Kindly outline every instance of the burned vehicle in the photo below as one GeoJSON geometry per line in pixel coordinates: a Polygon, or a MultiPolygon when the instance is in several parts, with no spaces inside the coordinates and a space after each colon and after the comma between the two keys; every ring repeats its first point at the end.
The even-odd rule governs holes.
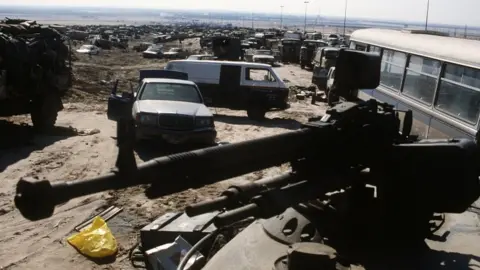
{"type": "Polygon", "coordinates": [[[255,63],[263,63],[268,64],[273,66],[275,62],[275,59],[274,54],[272,50],[260,49],[261,50],[256,50],[253,52],[252,61],[255,63]]]}
{"type": "Polygon", "coordinates": [[[221,36],[219,37],[212,37],[212,48],[213,54],[218,60],[239,61],[242,56],[241,40],[237,38],[233,37],[225,37],[221,36]]]}
{"type": "Polygon", "coordinates": [[[197,55],[191,55],[187,57],[187,60],[216,60],[216,57],[212,56],[214,55],[204,54],[199,54],[197,55]]]}
{"type": "Polygon", "coordinates": [[[280,51],[280,58],[282,62],[287,63],[298,63],[299,61],[300,52],[302,41],[299,39],[283,38],[278,46],[278,50],[280,51]]]}
{"type": "MultiPolygon", "coordinates": [[[[137,164],[131,142],[131,122],[127,119],[118,122],[117,137],[122,139],[118,144],[117,168],[107,174],[90,178],[65,181],[23,178],[18,181],[14,201],[16,207],[25,218],[34,221],[51,217],[56,207],[64,204],[70,200],[95,193],[149,184],[158,197],[207,186],[228,179],[288,163],[292,168],[278,175],[253,181],[235,182],[217,197],[188,205],[183,212],[171,212],[159,217],[140,231],[141,246],[139,254],[148,266],[171,269],[236,270],[399,269],[443,269],[446,261],[456,269],[465,269],[475,255],[465,255],[463,264],[458,264],[458,254],[450,251],[438,251],[438,245],[455,235],[463,241],[468,236],[462,231],[456,233],[458,214],[472,209],[479,197],[479,147],[476,141],[466,139],[418,140],[412,132],[412,111],[405,111],[405,117],[398,116],[401,112],[393,106],[373,99],[366,101],[350,100],[358,89],[375,89],[380,83],[381,56],[355,51],[341,50],[338,59],[335,86],[345,99],[327,111],[324,116],[304,123],[299,129],[252,140],[159,157],[142,164],[137,164]],[[168,254],[160,249],[165,245],[172,247],[168,254]],[[456,222],[446,222],[450,217],[456,222]]],[[[468,212],[469,226],[477,226],[476,214],[468,212]]]]}
{"type": "Polygon", "coordinates": [[[184,59],[188,56],[189,52],[184,49],[180,48],[170,48],[168,51],[163,53],[163,57],[167,59],[184,59]]]}
{"type": "Polygon", "coordinates": [[[213,145],[216,139],[216,132],[212,112],[205,106],[201,92],[195,83],[188,80],[188,74],[162,70],[140,70],[140,84],[137,91],[130,95],[117,96],[116,89],[113,90],[109,101],[109,108],[108,119],[118,121],[124,111],[115,109],[119,107],[118,103],[127,103],[131,104],[131,115],[134,122],[135,130],[135,137],[137,141],[149,139],[160,139],[171,144],[190,144],[213,145]]]}
{"type": "Polygon", "coordinates": [[[317,51],[318,48],[329,46],[327,45],[329,44],[323,41],[315,40],[304,40],[300,50],[300,66],[303,70],[305,67],[312,68],[313,68],[313,64],[312,61],[316,51],[317,51]]]}
{"type": "Polygon", "coordinates": [[[153,45],[149,47],[144,51],[142,53],[143,57],[146,58],[163,58],[164,53],[163,52],[163,46],[161,45],[153,45]]]}
{"type": "Polygon", "coordinates": [[[72,53],[69,39],[55,29],[47,26],[37,24],[36,22],[18,19],[8,19],[0,22],[0,116],[10,116],[24,114],[30,114],[34,127],[40,129],[47,129],[54,126],[57,118],[58,112],[63,109],[62,97],[72,86],[72,53]]]}
{"type": "Polygon", "coordinates": [[[145,42],[141,42],[141,43],[134,45],[132,49],[137,52],[141,52],[146,50],[150,47],[153,46],[153,43],[145,42]]]}
{"type": "Polygon", "coordinates": [[[328,73],[331,67],[335,66],[340,49],[335,47],[320,47],[316,52],[315,56],[313,60],[313,64],[312,83],[316,85],[320,89],[326,89],[326,85],[327,81],[328,73]]]}

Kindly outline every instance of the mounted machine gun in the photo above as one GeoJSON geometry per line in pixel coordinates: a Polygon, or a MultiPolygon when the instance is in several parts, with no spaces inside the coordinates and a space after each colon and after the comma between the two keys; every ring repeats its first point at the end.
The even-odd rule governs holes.
{"type": "MultiPolygon", "coordinates": [[[[435,213],[462,213],[478,198],[478,150],[475,142],[461,139],[416,141],[410,134],[412,122],[411,112],[407,112],[401,131],[398,113],[391,105],[371,101],[352,101],[341,103],[330,109],[320,120],[308,122],[299,130],[263,138],[160,157],[137,166],[133,158],[133,148],[129,140],[131,131],[128,117],[119,122],[119,155],[116,170],[108,174],[90,179],[70,181],[32,181],[24,178],[18,182],[15,205],[27,219],[35,220],[52,216],[55,206],[74,198],[93,193],[145,184],[157,185],[160,196],[202,186],[270,167],[290,163],[291,171],[280,176],[232,186],[218,198],[186,207],[186,215],[193,216],[212,211],[220,211],[212,221],[218,232],[232,224],[250,217],[261,219],[252,223],[213,256],[203,269],[333,269],[340,260],[331,247],[351,263],[375,256],[384,260],[393,252],[408,252],[413,255],[431,233],[431,220],[435,218],[435,213]]],[[[336,79],[346,95],[356,89],[377,87],[379,81],[380,60],[378,56],[363,52],[342,50],[339,57],[336,79]]],[[[192,250],[197,249],[205,241],[199,241],[192,250]]],[[[179,269],[186,263],[183,259],[179,269]]]]}

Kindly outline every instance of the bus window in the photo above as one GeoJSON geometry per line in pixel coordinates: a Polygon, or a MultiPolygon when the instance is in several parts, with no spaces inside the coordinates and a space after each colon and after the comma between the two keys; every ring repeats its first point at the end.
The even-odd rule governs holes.
{"type": "Polygon", "coordinates": [[[382,85],[394,90],[400,90],[403,74],[406,62],[406,54],[401,52],[394,51],[385,49],[383,53],[381,65],[381,73],[380,82],[382,85]]]}
{"type": "Polygon", "coordinates": [[[438,96],[435,106],[436,108],[473,125],[475,125],[478,119],[480,111],[480,87],[480,71],[470,68],[447,63],[445,73],[441,80],[438,96]]]}
{"type": "Polygon", "coordinates": [[[369,52],[374,53],[380,55],[381,53],[381,48],[376,46],[370,45],[369,50],[369,52]]]}
{"type": "Polygon", "coordinates": [[[355,50],[362,51],[366,51],[367,47],[366,45],[357,44],[355,47],[355,50]]]}
{"type": "Polygon", "coordinates": [[[355,49],[356,47],[356,43],[353,41],[350,42],[350,47],[348,48],[352,49],[355,49]]]}
{"type": "Polygon", "coordinates": [[[429,59],[425,59],[422,57],[412,55],[409,62],[405,79],[404,86],[402,92],[404,94],[420,101],[427,104],[432,104],[435,91],[436,90],[437,80],[440,70],[440,62],[436,60],[429,59]]]}

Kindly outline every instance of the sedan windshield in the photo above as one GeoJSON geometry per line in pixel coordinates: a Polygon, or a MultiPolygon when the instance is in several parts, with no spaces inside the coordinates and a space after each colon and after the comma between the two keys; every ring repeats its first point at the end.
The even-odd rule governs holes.
{"type": "Polygon", "coordinates": [[[196,103],[202,103],[200,95],[196,87],[192,85],[181,84],[167,83],[147,83],[139,99],[142,100],[159,100],[178,101],[196,103]]]}
{"type": "Polygon", "coordinates": [[[91,45],[82,45],[80,48],[80,50],[89,50],[93,49],[93,46],[91,45]]]}
{"type": "Polygon", "coordinates": [[[272,52],[268,50],[257,50],[255,54],[260,55],[273,55],[273,52],[272,52]]]}

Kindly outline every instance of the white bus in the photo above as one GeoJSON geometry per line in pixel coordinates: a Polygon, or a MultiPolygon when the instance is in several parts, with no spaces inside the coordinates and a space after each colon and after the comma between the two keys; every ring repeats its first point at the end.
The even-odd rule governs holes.
{"type": "Polygon", "coordinates": [[[354,32],[350,38],[350,48],[379,54],[382,58],[380,86],[376,89],[364,89],[359,91],[359,98],[364,99],[372,98],[395,105],[398,110],[412,110],[414,118],[412,133],[420,138],[436,139],[457,137],[475,139],[479,126],[480,100],[480,41],[455,38],[419,31],[407,31],[379,29],[362,29],[354,32]]]}

